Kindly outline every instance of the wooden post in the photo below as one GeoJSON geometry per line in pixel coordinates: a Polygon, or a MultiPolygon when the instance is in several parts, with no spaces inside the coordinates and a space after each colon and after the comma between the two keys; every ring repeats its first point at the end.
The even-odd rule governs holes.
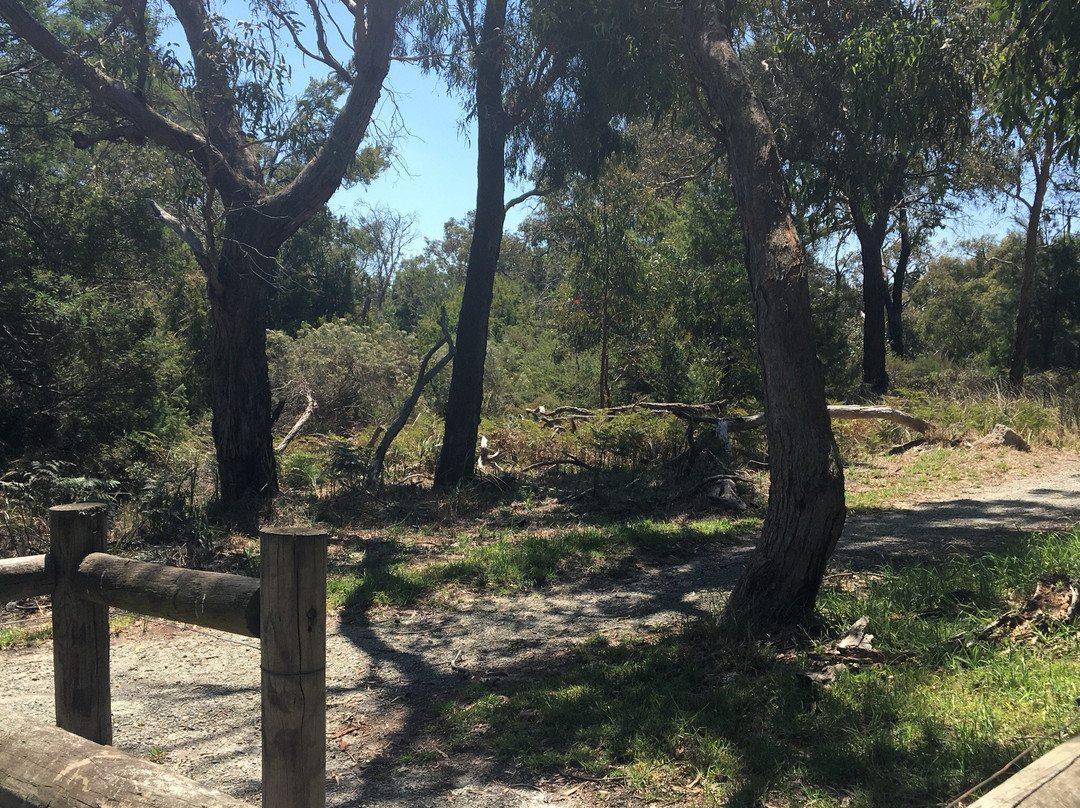
{"type": "Polygon", "coordinates": [[[326,565],[327,534],[314,528],[270,528],[260,531],[261,547],[262,780],[263,788],[263,808],[325,808],[326,732],[325,701],[326,565]]]}
{"type": "Polygon", "coordinates": [[[56,583],[52,599],[55,710],[57,726],[100,744],[112,744],[112,724],[110,686],[108,606],[88,603],[80,598],[74,585],[74,579],[80,563],[89,554],[107,549],[107,507],[99,502],[55,506],[49,509],[51,558],[56,574],[56,583]]]}

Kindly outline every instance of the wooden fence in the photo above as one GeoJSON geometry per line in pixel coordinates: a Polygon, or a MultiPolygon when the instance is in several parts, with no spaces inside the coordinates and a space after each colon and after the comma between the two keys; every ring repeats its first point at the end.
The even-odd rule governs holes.
{"type": "Polygon", "coordinates": [[[326,533],[308,528],[271,528],[260,531],[261,578],[187,570],[106,554],[106,506],[95,503],[56,506],[50,509],[50,553],[0,561],[0,603],[48,593],[52,600],[56,727],[36,725],[5,710],[0,716],[0,808],[27,806],[31,808],[143,808],[160,805],[235,808],[239,801],[110,748],[112,740],[108,610],[112,607],[261,639],[262,808],[325,808],[325,731],[326,533]]]}

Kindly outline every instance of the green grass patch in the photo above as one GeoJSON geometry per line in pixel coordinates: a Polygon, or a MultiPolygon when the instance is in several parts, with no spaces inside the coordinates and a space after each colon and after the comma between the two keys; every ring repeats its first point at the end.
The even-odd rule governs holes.
{"type": "Polygon", "coordinates": [[[861,491],[847,491],[846,500],[848,507],[854,510],[882,508],[909,497],[921,491],[933,490],[943,484],[954,485],[959,482],[977,481],[979,472],[970,462],[970,453],[947,448],[936,448],[922,453],[911,463],[902,467],[892,478],[884,479],[885,471],[872,467],[863,467],[856,463],[844,470],[846,477],[869,484],[876,483],[873,488],[861,491]]]}
{"type": "Polygon", "coordinates": [[[406,605],[431,597],[452,586],[464,586],[474,590],[503,593],[542,586],[556,580],[571,566],[577,574],[610,567],[634,555],[688,555],[705,544],[717,543],[760,529],[760,518],[712,519],[682,524],[644,520],[600,526],[549,531],[543,534],[503,531],[494,536],[460,537],[455,545],[447,548],[446,558],[419,564],[404,557],[405,544],[395,544],[399,552],[386,563],[354,570],[342,567],[331,571],[327,586],[330,606],[352,608],[370,605],[406,605]]]}
{"type": "Polygon", "coordinates": [[[545,675],[492,692],[477,690],[445,706],[441,730],[454,748],[483,747],[535,771],[568,770],[625,781],[639,797],[708,805],[802,805],[867,807],[921,806],[944,803],[994,772],[1039,737],[1071,720],[1080,685],[1080,638],[1074,626],[1062,626],[1023,642],[976,638],[975,630],[1026,599],[1038,575],[1057,571],[1080,577],[1080,532],[1029,537],[1005,553],[980,559],[948,558],[930,567],[894,568],[823,593],[818,638],[794,651],[728,638],[711,620],[689,624],[679,631],[613,644],[600,638],[577,649],[545,675]],[[854,620],[869,614],[875,646],[888,652],[889,663],[852,665],[828,688],[810,682],[803,675],[812,653],[831,646],[854,620]]]}
{"type": "Polygon", "coordinates": [[[16,647],[32,647],[52,638],[52,625],[47,625],[29,629],[17,627],[0,628],[0,650],[16,647]]]}

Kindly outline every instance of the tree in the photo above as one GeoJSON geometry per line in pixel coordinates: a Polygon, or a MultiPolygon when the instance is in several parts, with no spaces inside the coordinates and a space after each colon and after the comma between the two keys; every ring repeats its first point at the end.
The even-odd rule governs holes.
{"type": "Polygon", "coordinates": [[[805,255],[791,215],[791,203],[769,119],[732,45],[733,22],[729,6],[706,0],[683,0],[685,45],[691,74],[701,88],[727,145],[729,166],[746,249],[746,266],[754,303],[759,359],[763,380],[767,437],[770,455],[770,498],[760,539],[724,610],[726,617],[736,622],[773,626],[800,621],[812,613],[824,570],[843,528],[845,513],[843,473],[826,406],[822,368],[815,354],[805,255]]]}
{"type": "Polygon", "coordinates": [[[1001,93],[1003,102],[998,108],[1003,112],[1007,127],[1017,120],[1024,121],[1060,144],[1063,151],[1074,164],[1080,153],[1080,20],[1072,0],[993,0],[991,6],[1005,33],[1003,47],[998,55],[996,88],[1001,93]]]}
{"type": "Polygon", "coordinates": [[[597,177],[576,175],[563,191],[544,198],[543,211],[550,254],[564,266],[560,313],[554,325],[577,352],[599,351],[598,394],[589,397],[604,406],[643,397],[667,401],[688,400],[709,401],[748,394],[757,387],[757,371],[741,241],[726,171],[713,136],[702,132],[696,115],[676,121],[629,121],[625,128],[626,151],[608,158],[597,177]]]}
{"type": "Polygon", "coordinates": [[[887,390],[886,351],[887,331],[895,348],[901,349],[902,276],[895,278],[891,292],[881,254],[895,221],[904,239],[916,200],[934,225],[941,218],[940,203],[957,182],[970,136],[972,108],[979,70],[972,38],[961,16],[948,16],[920,0],[846,0],[842,2],[791,0],[775,4],[764,28],[773,45],[759,79],[778,118],[782,134],[781,151],[793,170],[801,204],[814,210],[817,220],[831,231],[850,227],[857,237],[862,264],[863,318],[863,381],[876,393],[887,390]]]}
{"type": "Polygon", "coordinates": [[[201,204],[202,234],[180,215],[156,208],[191,248],[206,278],[212,321],[209,371],[221,503],[243,512],[265,500],[276,488],[265,342],[268,298],[276,272],[275,258],[285,241],[328,200],[353,166],[388,68],[401,0],[372,0],[366,4],[344,3],[342,9],[351,26],[340,32],[349,52],[341,59],[329,46],[323,6],[310,3],[314,43],[307,39],[298,14],[271,1],[253,6],[271,42],[260,42],[258,26],[232,25],[200,0],[167,0],[191,55],[190,62],[156,46],[145,3],[108,7],[70,7],[66,18],[43,14],[16,0],[0,0],[0,17],[11,31],[59,68],[67,80],[87,94],[101,115],[101,127],[76,139],[85,148],[112,140],[144,144],[174,153],[194,165],[206,181],[201,204]],[[329,96],[335,103],[313,105],[324,114],[281,116],[286,69],[279,40],[291,40],[300,53],[330,71],[329,96]],[[308,159],[280,160],[309,150],[308,159]],[[289,168],[278,178],[276,168],[284,165],[289,168]]]}
{"type": "Polygon", "coordinates": [[[452,5],[444,0],[434,0],[424,5],[417,18],[424,68],[441,73],[452,89],[468,91],[468,115],[477,121],[477,192],[472,235],[456,335],[456,349],[446,408],[444,439],[435,475],[436,488],[451,488],[474,473],[476,444],[483,400],[483,384],[491,304],[506,211],[505,188],[507,169],[520,170],[528,143],[526,120],[538,110],[560,73],[564,59],[536,38],[529,3],[504,0],[469,0],[452,5]]]}
{"type": "Polygon", "coordinates": [[[1015,140],[1015,168],[1003,185],[1005,192],[1026,210],[1023,264],[1017,308],[1014,345],[1009,365],[1009,383],[1015,388],[1022,388],[1031,330],[1044,211],[1053,176],[1068,164],[1075,166],[1080,158],[1080,123],[1076,95],[1080,88],[1080,28],[1075,20],[1075,10],[1052,0],[1014,0],[997,4],[997,20],[1002,23],[1001,38],[990,78],[991,102],[1006,134],[1015,140]]]}
{"type": "Polygon", "coordinates": [[[201,410],[202,370],[194,355],[202,346],[204,314],[192,289],[193,265],[176,239],[165,238],[142,200],[147,194],[170,195],[175,166],[158,155],[115,144],[91,156],[72,147],[71,132],[90,115],[83,101],[58,79],[57,70],[23,44],[5,37],[0,27],[0,464],[19,458],[77,463],[80,475],[122,476],[147,443],[140,433],[153,432],[165,440],[178,436],[190,411],[201,410]]]}
{"type": "Polygon", "coordinates": [[[378,311],[382,311],[396,274],[405,259],[405,252],[415,237],[413,232],[414,218],[408,214],[404,214],[384,208],[375,208],[360,220],[360,226],[365,233],[368,246],[364,267],[371,286],[370,296],[365,304],[365,310],[372,306],[378,311]]]}

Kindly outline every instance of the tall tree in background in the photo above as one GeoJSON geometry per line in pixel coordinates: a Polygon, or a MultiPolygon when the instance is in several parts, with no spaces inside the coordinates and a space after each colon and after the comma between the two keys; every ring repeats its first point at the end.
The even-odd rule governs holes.
{"type": "Polygon", "coordinates": [[[436,488],[449,489],[474,473],[476,445],[484,394],[483,385],[494,282],[500,254],[506,210],[521,200],[505,201],[506,171],[522,172],[534,125],[567,64],[561,52],[546,45],[528,0],[469,0],[455,3],[433,0],[423,5],[416,19],[424,67],[438,71],[453,90],[466,90],[468,116],[477,122],[477,190],[472,235],[456,338],[456,350],[446,408],[444,438],[434,480],[436,488]]]}
{"type": "Polygon", "coordinates": [[[1075,5],[1051,0],[999,0],[996,8],[1002,39],[991,77],[992,103],[998,113],[1005,132],[1016,140],[1016,167],[1005,192],[1026,209],[1024,251],[1013,348],[1009,366],[1009,381],[1014,388],[1022,388],[1030,340],[1044,209],[1053,174],[1067,164],[1077,165],[1080,156],[1080,34],[1075,5]]]}
{"type": "Polygon", "coordinates": [[[166,149],[191,162],[205,178],[201,231],[177,214],[158,208],[160,217],[185,239],[206,276],[211,311],[210,390],[221,502],[225,507],[249,512],[276,489],[266,345],[267,300],[276,271],[275,258],[285,240],[325,204],[352,168],[388,69],[401,0],[375,0],[362,4],[342,2],[340,12],[352,25],[340,30],[344,56],[331,48],[326,26],[336,26],[325,7],[311,2],[311,30],[305,31],[298,14],[275,3],[254,2],[252,10],[263,19],[269,42],[261,41],[259,27],[232,23],[215,13],[205,0],[166,0],[192,54],[188,63],[155,44],[145,2],[95,7],[60,6],[63,18],[13,0],[0,0],[0,17],[12,32],[61,69],[63,76],[91,97],[102,117],[100,128],[79,138],[82,147],[119,140],[166,149]],[[326,114],[301,117],[306,128],[298,142],[283,100],[287,69],[281,49],[289,39],[308,59],[327,68],[332,78],[321,88],[334,103],[318,105],[326,114]],[[283,177],[277,174],[280,152],[267,144],[278,144],[292,159],[283,177]]]}
{"type": "Polygon", "coordinates": [[[724,614],[735,622],[774,626],[800,621],[812,613],[824,570],[843,528],[845,513],[843,473],[827,410],[822,369],[815,353],[805,255],[791,215],[791,204],[770,121],[733,47],[730,5],[706,0],[683,0],[683,24],[690,71],[703,92],[727,147],[729,166],[746,249],[746,265],[754,302],[759,361],[763,378],[766,427],[770,458],[770,494],[764,525],[754,553],[728,600],[724,614]]]}
{"type": "Polygon", "coordinates": [[[894,346],[902,347],[898,338],[903,278],[897,278],[891,293],[881,253],[902,209],[906,220],[916,198],[936,205],[955,183],[970,136],[972,109],[978,72],[975,49],[961,19],[939,15],[931,4],[916,0],[791,0],[772,4],[759,21],[773,51],[759,62],[764,66],[759,79],[782,132],[781,152],[794,172],[801,205],[810,207],[823,226],[834,231],[850,226],[858,239],[862,266],[863,308],[863,381],[877,393],[888,388],[886,365],[886,311],[892,324],[894,346]]]}

